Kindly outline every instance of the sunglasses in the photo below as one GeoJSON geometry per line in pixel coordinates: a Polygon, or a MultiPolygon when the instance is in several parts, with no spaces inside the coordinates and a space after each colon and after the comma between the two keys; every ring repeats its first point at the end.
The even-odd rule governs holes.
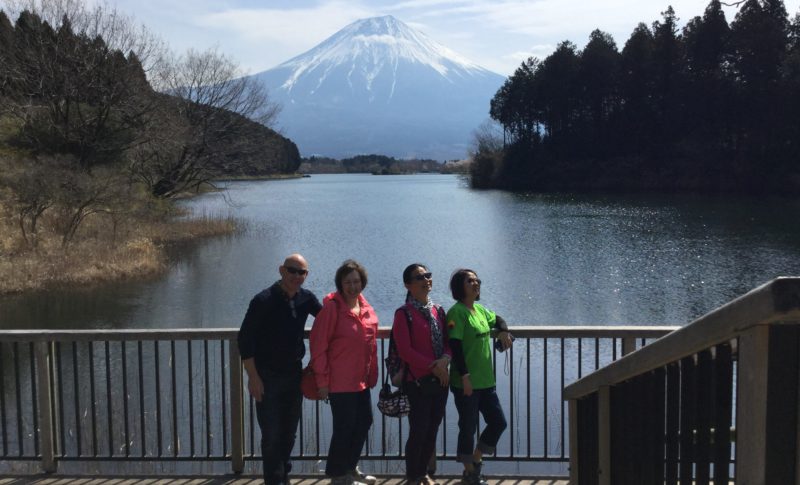
{"type": "Polygon", "coordinates": [[[469,284],[477,283],[475,284],[481,285],[482,281],[480,279],[476,278],[471,278],[467,279],[467,281],[469,284]]]}
{"type": "Polygon", "coordinates": [[[290,274],[303,276],[307,274],[309,270],[303,269],[301,269],[289,266],[284,266],[284,267],[290,274]]]}
{"type": "Polygon", "coordinates": [[[429,280],[432,279],[432,273],[430,272],[426,272],[428,273],[418,274],[414,275],[413,279],[417,281],[429,280]]]}

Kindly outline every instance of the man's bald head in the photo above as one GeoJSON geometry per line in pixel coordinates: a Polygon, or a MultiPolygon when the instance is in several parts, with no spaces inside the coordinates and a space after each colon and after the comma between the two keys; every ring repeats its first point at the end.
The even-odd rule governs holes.
{"type": "Polygon", "coordinates": [[[292,265],[292,263],[295,263],[303,268],[307,269],[307,262],[301,254],[297,253],[294,253],[288,256],[287,256],[282,266],[292,265]]]}
{"type": "Polygon", "coordinates": [[[281,276],[281,285],[289,297],[293,297],[299,290],[306,278],[308,273],[308,265],[304,257],[297,252],[286,257],[283,264],[279,268],[279,272],[281,276]]]}

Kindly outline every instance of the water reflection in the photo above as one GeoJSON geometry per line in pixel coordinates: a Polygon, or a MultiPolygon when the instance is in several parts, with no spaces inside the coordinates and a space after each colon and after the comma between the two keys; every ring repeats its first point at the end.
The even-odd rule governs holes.
{"type": "Polygon", "coordinates": [[[469,190],[458,177],[445,175],[394,176],[348,175],[323,175],[294,180],[229,183],[226,196],[207,194],[185,203],[194,211],[232,215],[248,223],[241,234],[176,247],[169,274],[149,281],[125,282],[104,287],[43,292],[0,299],[0,327],[14,328],[238,327],[250,297],[277,278],[277,266],[288,252],[302,251],[312,266],[306,285],[321,296],[333,289],[333,273],[342,260],[353,257],[365,264],[371,275],[366,293],[385,325],[389,323],[394,309],[403,301],[402,270],[411,261],[425,262],[434,273],[433,298],[447,306],[452,302],[446,287],[450,273],[459,266],[473,267],[485,282],[483,300],[514,324],[683,324],[779,275],[799,274],[800,230],[795,222],[800,201],[780,198],[761,200],[747,197],[544,195],[469,190]]]}

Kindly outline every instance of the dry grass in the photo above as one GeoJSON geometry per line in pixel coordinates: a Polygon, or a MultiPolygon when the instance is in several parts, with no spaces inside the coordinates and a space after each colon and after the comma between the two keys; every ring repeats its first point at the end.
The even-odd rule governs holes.
{"type": "Polygon", "coordinates": [[[102,214],[91,215],[80,228],[75,238],[66,249],[61,247],[60,237],[55,231],[56,221],[44,216],[42,221],[38,246],[35,250],[28,247],[23,239],[12,214],[7,206],[0,206],[0,294],[14,293],[63,286],[90,285],[133,278],[145,278],[160,274],[167,268],[165,245],[170,243],[233,233],[237,230],[237,222],[230,217],[202,216],[195,218],[179,218],[163,214],[159,216],[136,214],[128,214],[125,219],[117,222],[116,231],[109,216],[102,214]]]}

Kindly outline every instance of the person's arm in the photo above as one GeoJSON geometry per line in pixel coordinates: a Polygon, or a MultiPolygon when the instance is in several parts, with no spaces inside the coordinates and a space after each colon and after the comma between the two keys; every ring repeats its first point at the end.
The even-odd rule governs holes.
{"type": "Polygon", "coordinates": [[[310,298],[311,298],[310,307],[310,314],[315,317],[317,316],[319,312],[322,308],[322,306],[315,294],[311,293],[310,298]]]}
{"type": "Polygon", "coordinates": [[[255,296],[251,301],[242,323],[240,330],[237,335],[237,342],[243,365],[248,377],[248,390],[251,395],[257,402],[261,401],[264,390],[262,381],[257,371],[255,363],[255,355],[258,349],[257,346],[258,341],[257,334],[258,323],[264,318],[264,302],[255,296]]]}
{"type": "Polygon", "coordinates": [[[330,341],[330,333],[335,325],[337,316],[336,314],[337,308],[335,302],[329,301],[318,313],[315,318],[310,334],[309,342],[311,354],[311,360],[320,397],[326,400],[330,382],[329,370],[328,349],[330,341]]]}
{"type": "Polygon", "coordinates": [[[452,363],[455,367],[458,372],[463,376],[469,373],[466,365],[465,358],[463,350],[462,342],[460,339],[450,338],[449,340],[450,346],[453,356],[452,363]]]}
{"type": "Polygon", "coordinates": [[[251,357],[242,361],[243,365],[248,377],[248,390],[250,394],[257,402],[261,402],[263,396],[264,390],[263,382],[260,377],[256,369],[255,363],[255,359],[251,357]]]}
{"type": "Polygon", "coordinates": [[[494,318],[494,325],[492,331],[494,337],[500,340],[503,346],[504,351],[511,347],[513,342],[513,338],[504,319],[498,315],[493,314],[494,318]]]}

